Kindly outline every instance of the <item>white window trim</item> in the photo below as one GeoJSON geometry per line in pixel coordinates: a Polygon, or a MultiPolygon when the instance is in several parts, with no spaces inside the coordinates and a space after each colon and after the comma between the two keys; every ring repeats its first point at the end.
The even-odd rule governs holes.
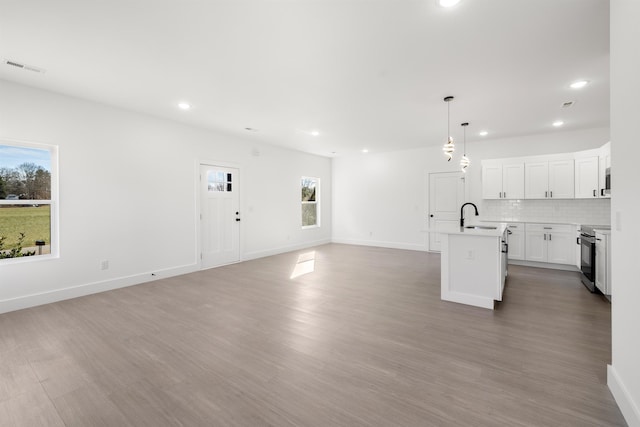
{"type": "Polygon", "coordinates": [[[0,145],[32,148],[49,151],[51,158],[51,200],[12,200],[0,199],[0,205],[28,205],[33,204],[50,205],[50,240],[50,253],[42,255],[26,257],[11,258],[0,260],[1,265],[25,263],[41,261],[59,258],[59,213],[58,202],[59,198],[58,173],[58,146],[27,141],[15,140],[0,138],[0,145]]]}
{"type": "MultiPolygon", "coordinates": [[[[302,175],[301,180],[308,179],[315,180],[316,184],[316,200],[313,202],[307,202],[301,201],[300,206],[307,204],[316,204],[316,224],[312,225],[305,226],[301,226],[302,229],[306,229],[321,228],[321,208],[320,210],[321,204],[321,198],[320,194],[321,192],[321,179],[317,177],[303,176],[302,175]]],[[[300,216],[301,219],[301,213],[300,216]]]]}

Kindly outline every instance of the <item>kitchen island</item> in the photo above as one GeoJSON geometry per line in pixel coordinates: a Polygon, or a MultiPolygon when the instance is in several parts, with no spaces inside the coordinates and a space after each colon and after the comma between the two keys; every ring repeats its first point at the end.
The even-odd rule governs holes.
{"type": "Polygon", "coordinates": [[[441,299],[445,300],[484,308],[493,309],[495,301],[501,301],[507,273],[508,232],[506,223],[477,223],[461,227],[456,227],[434,230],[441,234],[441,299]]]}

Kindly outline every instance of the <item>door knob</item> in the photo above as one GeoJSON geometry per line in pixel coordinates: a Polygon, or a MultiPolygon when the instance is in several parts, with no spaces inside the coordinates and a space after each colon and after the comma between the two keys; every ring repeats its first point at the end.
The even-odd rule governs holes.
{"type": "Polygon", "coordinates": [[[430,214],[430,217],[434,217],[434,215],[432,214],[430,214]]]}

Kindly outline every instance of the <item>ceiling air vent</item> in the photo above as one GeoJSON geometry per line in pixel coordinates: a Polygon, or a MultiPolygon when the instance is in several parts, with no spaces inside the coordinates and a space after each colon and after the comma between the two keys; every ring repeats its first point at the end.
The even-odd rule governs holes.
{"type": "Polygon", "coordinates": [[[572,107],[575,103],[575,101],[567,101],[563,103],[561,107],[564,108],[568,108],[572,107]]]}
{"type": "Polygon", "coordinates": [[[29,65],[6,59],[5,58],[3,62],[7,65],[17,68],[21,69],[38,73],[44,73],[45,71],[44,69],[37,67],[29,65]]]}

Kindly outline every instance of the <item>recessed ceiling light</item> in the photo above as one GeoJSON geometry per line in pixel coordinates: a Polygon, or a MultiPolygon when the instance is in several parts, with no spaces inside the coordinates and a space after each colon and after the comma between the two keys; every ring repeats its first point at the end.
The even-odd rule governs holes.
{"type": "Polygon", "coordinates": [[[480,131],[479,134],[481,136],[486,136],[488,135],[488,131],[482,130],[484,131],[480,131]]]}
{"type": "Polygon", "coordinates": [[[310,132],[310,135],[313,136],[319,136],[320,134],[321,133],[317,130],[314,130],[310,132]]]}
{"type": "Polygon", "coordinates": [[[183,110],[189,110],[191,107],[192,106],[188,103],[184,102],[180,102],[177,107],[183,110]]]}
{"type": "Polygon", "coordinates": [[[445,8],[449,8],[454,6],[460,2],[462,0],[438,0],[439,7],[440,6],[445,8]]]}
{"type": "Polygon", "coordinates": [[[362,151],[361,149],[362,153],[367,153],[370,151],[367,149],[362,149],[362,151]]]}
{"type": "Polygon", "coordinates": [[[557,127],[563,126],[564,122],[560,120],[553,122],[552,126],[557,127]]]}
{"type": "Polygon", "coordinates": [[[580,81],[576,81],[571,84],[570,85],[571,88],[576,89],[580,89],[586,86],[589,82],[590,81],[584,80],[578,80],[580,81]]]}

